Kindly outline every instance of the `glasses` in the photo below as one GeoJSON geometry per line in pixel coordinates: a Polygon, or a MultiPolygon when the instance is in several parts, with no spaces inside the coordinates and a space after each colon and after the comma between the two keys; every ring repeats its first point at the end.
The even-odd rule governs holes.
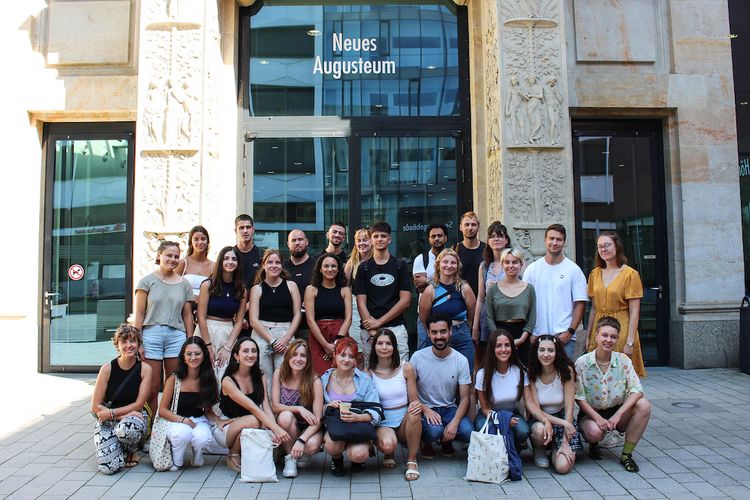
{"type": "Polygon", "coordinates": [[[608,250],[614,245],[610,242],[605,243],[600,245],[597,245],[597,249],[600,250],[608,250]]]}
{"type": "Polygon", "coordinates": [[[203,356],[203,353],[199,352],[198,353],[194,352],[186,352],[185,355],[185,357],[192,358],[197,358],[203,356]]]}

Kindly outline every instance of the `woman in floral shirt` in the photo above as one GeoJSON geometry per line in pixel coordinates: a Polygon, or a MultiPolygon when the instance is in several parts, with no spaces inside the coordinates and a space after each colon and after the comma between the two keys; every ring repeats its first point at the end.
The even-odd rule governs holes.
{"type": "Polygon", "coordinates": [[[643,390],[639,379],[628,356],[624,354],[612,351],[620,335],[620,324],[618,320],[608,315],[599,319],[596,324],[596,350],[579,357],[575,364],[576,374],[576,399],[581,411],[579,422],[581,431],[590,445],[589,454],[594,460],[603,458],[598,444],[608,431],[617,430],[625,432],[625,441],[620,458],[620,462],[628,472],[638,472],[639,468],[633,459],[632,454],[648,423],[651,412],[650,404],[643,395],[643,390]]]}

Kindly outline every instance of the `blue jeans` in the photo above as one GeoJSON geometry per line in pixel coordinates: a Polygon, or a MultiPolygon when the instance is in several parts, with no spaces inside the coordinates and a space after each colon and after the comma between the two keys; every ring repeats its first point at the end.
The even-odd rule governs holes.
{"type": "MultiPolygon", "coordinates": [[[[466,357],[469,363],[470,371],[473,375],[474,367],[474,357],[475,349],[471,334],[471,329],[467,321],[451,326],[451,332],[450,347],[454,349],[466,357]]],[[[418,338],[418,349],[432,346],[428,333],[424,325],[419,321],[417,322],[418,338]]]]}
{"type": "MultiPolygon", "coordinates": [[[[443,434],[445,427],[454,419],[457,409],[455,405],[449,407],[437,407],[432,409],[440,415],[442,423],[439,425],[433,425],[428,423],[424,415],[422,417],[422,440],[426,445],[442,439],[443,434]]],[[[470,440],[472,429],[472,424],[468,417],[464,416],[458,424],[456,439],[467,444],[470,440]]]]}
{"type": "MultiPolygon", "coordinates": [[[[518,412],[514,411],[513,416],[517,418],[518,422],[515,426],[511,427],[514,435],[514,441],[516,446],[516,450],[520,451],[522,445],[529,438],[531,431],[529,424],[518,412]]],[[[479,431],[483,426],[487,419],[486,415],[481,411],[479,411],[476,416],[474,422],[474,430],[479,431]]]]}

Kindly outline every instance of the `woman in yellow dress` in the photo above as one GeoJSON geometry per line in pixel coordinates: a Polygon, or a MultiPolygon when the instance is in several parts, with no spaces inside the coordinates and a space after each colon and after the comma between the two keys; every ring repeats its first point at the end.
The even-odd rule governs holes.
{"type": "Polygon", "coordinates": [[[640,303],[643,296],[643,288],[639,273],[628,265],[619,234],[613,231],[603,231],[597,239],[597,252],[595,256],[595,266],[589,275],[588,292],[592,300],[592,304],[588,323],[587,350],[591,353],[596,347],[596,339],[592,332],[593,327],[602,316],[611,316],[616,318],[627,332],[627,336],[621,334],[613,351],[620,352],[630,356],[637,375],[642,378],[646,376],[638,331],[638,326],[640,315],[640,303]]]}

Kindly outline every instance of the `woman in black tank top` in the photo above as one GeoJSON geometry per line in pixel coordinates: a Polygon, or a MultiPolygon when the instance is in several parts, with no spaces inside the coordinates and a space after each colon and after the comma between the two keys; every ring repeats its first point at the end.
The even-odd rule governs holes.
{"type": "Polygon", "coordinates": [[[287,279],[289,275],[282,269],[282,257],[277,249],[268,249],[264,254],[259,271],[256,276],[255,283],[250,292],[250,324],[253,330],[253,337],[258,344],[260,369],[269,380],[275,370],[281,366],[286,349],[301,321],[301,302],[299,290],[295,282],[287,279]]]}
{"type": "Polygon", "coordinates": [[[261,372],[258,361],[259,357],[258,345],[254,339],[242,336],[235,344],[232,350],[229,363],[221,382],[220,407],[225,415],[230,418],[219,421],[217,429],[214,435],[219,445],[226,446],[229,450],[226,460],[227,467],[240,473],[240,432],[246,428],[267,428],[273,432],[275,442],[282,443],[289,441],[290,435],[276,423],[268,397],[266,377],[261,372]]]}
{"type": "Polygon", "coordinates": [[[113,474],[125,467],[132,467],[138,464],[137,447],[145,437],[148,430],[148,414],[143,410],[149,396],[152,371],[150,367],[137,359],[137,354],[142,341],[138,329],[125,323],[118,327],[112,340],[120,354],[119,357],[105,364],[100,368],[92,398],[92,414],[97,421],[94,438],[99,471],[105,474],[113,474]]]}
{"type": "Polygon", "coordinates": [[[320,256],[315,265],[311,281],[311,285],[306,288],[304,299],[307,323],[311,333],[309,341],[313,370],[319,377],[332,366],[334,343],[337,338],[341,338],[348,335],[352,320],[352,296],[350,287],[346,285],[345,274],[338,259],[332,253],[325,253],[320,256]]]}
{"type": "Polygon", "coordinates": [[[180,351],[177,368],[173,374],[166,380],[159,408],[159,416],[170,422],[167,432],[167,437],[172,447],[173,466],[171,470],[178,470],[183,466],[185,453],[190,443],[192,446],[192,466],[203,466],[203,454],[211,444],[213,440],[210,421],[218,424],[219,420],[211,408],[218,401],[218,389],[207,346],[201,337],[193,336],[186,340],[180,351]],[[178,405],[174,413],[171,409],[172,402],[177,380],[181,381],[178,396],[178,405]]]}

